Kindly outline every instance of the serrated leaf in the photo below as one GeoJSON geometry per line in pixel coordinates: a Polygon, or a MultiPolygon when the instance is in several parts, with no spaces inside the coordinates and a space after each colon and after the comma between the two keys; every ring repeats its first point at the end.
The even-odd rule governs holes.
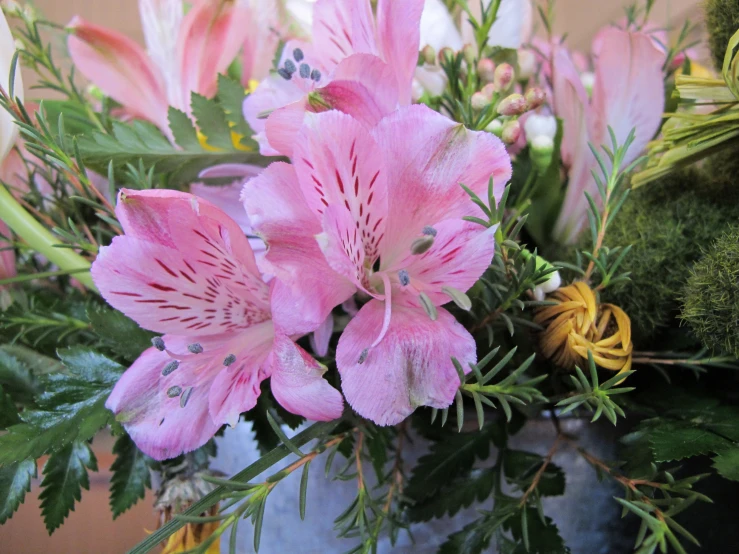
{"type": "Polygon", "coordinates": [[[190,117],[184,112],[173,107],[170,107],[168,113],[168,120],[170,129],[176,143],[184,149],[192,151],[202,151],[203,149],[197,136],[197,131],[190,117]]]}
{"type": "Polygon", "coordinates": [[[522,546],[524,542],[524,531],[522,523],[526,522],[528,548],[521,548],[521,552],[527,552],[531,554],[570,554],[570,549],[565,545],[557,527],[549,517],[545,517],[543,522],[536,508],[525,508],[525,518],[516,516],[508,518],[503,525],[522,546]]]}
{"type": "Polygon", "coordinates": [[[2,385],[0,385],[0,430],[4,430],[11,426],[20,422],[20,418],[14,402],[4,391],[2,385]]]}
{"type": "Polygon", "coordinates": [[[266,413],[270,403],[265,394],[260,394],[256,407],[244,414],[244,419],[252,423],[252,427],[260,454],[264,455],[273,449],[280,445],[280,440],[272,429],[267,418],[266,413]]]}
{"type": "Polygon", "coordinates": [[[36,477],[36,463],[32,460],[25,460],[25,461],[0,468],[0,525],[4,524],[15,512],[24,501],[26,493],[30,491],[32,479],[36,477]]]}
{"type": "Polygon", "coordinates": [[[137,323],[120,312],[100,306],[88,309],[87,315],[93,327],[94,332],[117,354],[121,356],[126,360],[131,362],[136,360],[142,352],[151,346],[151,339],[154,334],[141,328],[137,323]]]}
{"type": "Polygon", "coordinates": [[[89,490],[89,480],[87,468],[97,472],[97,461],[87,442],[73,442],[50,456],[43,469],[44,478],[41,484],[42,491],[40,495],[42,515],[47,529],[51,535],[63,523],[70,511],[73,511],[75,502],[80,500],[82,488],[89,490]]]}
{"type": "Polygon", "coordinates": [[[733,448],[720,453],[713,458],[713,466],[720,475],[727,479],[735,481],[739,481],[739,448],[733,448]]]}
{"type": "Polygon", "coordinates": [[[657,426],[649,429],[648,438],[656,462],[676,461],[694,456],[721,451],[731,446],[731,442],[709,430],[695,426],[687,422],[663,421],[657,426]]]}
{"type": "Polygon", "coordinates": [[[439,554],[479,554],[489,547],[490,537],[484,524],[484,518],[473,522],[467,525],[461,530],[450,535],[445,543],[439,549],[439,554]]]}
{"type": "Polygon", "coordinates": [[[20,416],[23,422],[9,427],[8,432],[0,437],[0,466],[14,463],[30,458],[35,459],[48,452],[58,450],[75,441],[87,440],[112,420],[112,413],[105,408],[104,404],[112,389],[123,371],[123,367],[96,352],[83,347],[75,347],[58,352],[69,373],[55,373],[39,377],[39,388],[42,392],[36,398],[37,408],[23,411],[20,416]]]}
{"type": "Polygon", "coordinates": [[[196,93],[192,93],[191,100],[192,113],[197,123],[198,128],[206,138],[209,146],[229,151],[233,149],[233,144],[231,136],[231,130],[223,110],[216,99],[210,99],[196,93]]]}
{"type": "Polygon", "coordinates": [[[221,74],[218,77],[218,91],[217,95],[218,101],[225,113],[226,119],[232,125],[232,130],[244,136],[250,136],[252,132],[243,115],[243,104],[246,97],[246,91],[239,82],[221,74]]]}
{"type": "Polygon", "coordinates": [[[491,468],[484,469],[473,469],[466,475],[450,481],[447,485],[442,488],[433,496],[412,505],[409,510],[410,520],[414,522],[423,522],[446,515],[453,516],[462,509],[470,506],[475,502],[483,502],[491,495],[495,482],[496,472],[491,468]]]}
{"type": "Polygon", "coordinates": [[[30,401],[35,393],[35,381],[28,367],[20,360],[3,349],[0,352],[0,383],[9,394],[14,398],[20,402],[30,401]]]}
{"type": "Polygon", "coordinates": [[[114,519],[129,509],[140,500],[144,498],[147,488],[151,488],[150,472],[149,468],[153,461],[139,450],[128,435],[122,435],[116,442],[112,452],[117,456],[111,468],[112,472],[110,491],[110,506],[114,519]]]}
{"type": "Polygon", "coordinates": [[[486,459],[489,454],[494,435],[501,432],[495,424],[489,424],[480,431],[469,433],[453,433],[445,434],[439,441],[432,444],[430,448],[430,453],[420,458],[413,471],[412,475],[404,492],[409,497],[416,501],[421,501],[433,495],[453,478],[470,470],[477,459],[486,459]]]}

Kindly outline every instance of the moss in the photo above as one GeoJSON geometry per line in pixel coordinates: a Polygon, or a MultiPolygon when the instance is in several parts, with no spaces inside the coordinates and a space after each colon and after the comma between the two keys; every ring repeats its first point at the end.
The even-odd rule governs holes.
{"type": "Polygon", "coordinates": [[[737,204],[724,200],[717,184],[707,183],[705,175],[693,169],[670,175],[662,180],[633,191],[609,230],[606,242],[610,247],[633,245],[631,253],[627,256],[621,269],[631,273],[631,282],[604,293],[604,299],[622,307],[631,318],[637,347],[644,345],[662,329],[675,323],[680,305],[680,296],[691,266],[701,255],[701,248],[716,239],[731,221],[735,221],[739,212],[737,204]]]}
{"type": "Polygon", "coordinates": [[[701,185],[702,190],[715,197],[717,196],[722,197],[728,202],[739,202],[739,186],[736,185],[739,180],[739,150],[735,147],[731,147],[712,156],[706,160],[704,166],[707,178],[701,185]]]}
{"type": "Polygon", "coordinates": [[[720,70],[723,64],[724,56],[730,39],[739,28],[739,0],[705,0],[705,20],[709,36],[709,44],[714,62],[716,68],[720,70]]]}
{"type": "Polygon", "coordinates": [[[734,226],[717,240],[694,266],[683,293],[682,319],[688,323],[695,334],[708,348],[739,356],[739,227],[734,226]]]}

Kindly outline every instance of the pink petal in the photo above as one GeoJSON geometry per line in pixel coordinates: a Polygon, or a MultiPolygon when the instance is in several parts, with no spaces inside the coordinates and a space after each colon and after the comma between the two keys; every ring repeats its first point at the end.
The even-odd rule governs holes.
{"type": "Polygon", "coordinates": [[[588,131],[586,122],[590,119],[588,95],[583,85],[578,71],[569,52],[560,45],[554,48],[553,61],[553,107],[556,115],[563,120],[562,154],[565,165],[570,166],[574,164],[574,157],[582,154],[583,143],[587,151],[588,131]]]}
{"type": "Polygon", "coordinates": [[[369,0],[354,0],[350,2],[339,0],[318,0],[315,5],[313,13],[313,38],[316,52],[320,57],[321,65],[330,71],[344,59],[355,53],[377,53],[374,39],[375,33],[371,6],[369,0]]]}
{"type": "Polygon", "coordinates": [[[243,329],[269,318],[268,287],[262,280],[251,249],[246,238],[235,222],[214,206],[191,195],[172,191],[131,191],[123,189],[116,212],[127,235],[115,238],[110,246],[102,248],[92,268],[92,276],[102,295],[115,308],[125,313],[147,329],[184,335],[194,333],[212,335],[243,329]]]}
{"type": "Polygon", "coordinates": [[[191,91],[210,97],[215,94],[217,87],[217,74],[225,73],[241,48],[251,21],[251,11],[245,2],[214,2],[210,0],[199,0],[184,18],[178,44],[179,60],[182,81],[181,86],[186,99],[185,105],[189,107],[189,97],[191,91]]]}
{"type": "Polygon", "coordinates": [[[297,101],[273,111],[266,122],[266,136],[269,147],[277,153],[288,157],[292,157],[294,148],[304,121],[305,115],[308,108],[307,101],[307,97],[302,97],[297,101]]]}
{"type": "Polygon", "coordinates": [[[418,53],[420,49],[420,23],[424,5],[424,0],[406,0],[402,2],[395,0],[379,0],[377,10],[377,28],[379,47],[382,57],[394,71],[399,93],[399,99],[400,105],[407,105],[411,103],[411,96],[412,82],[418,59],[418,53]]]}
{"type": "Polygon", "coordinates": [[[432,247],[422,255],[412,255],[409,251],[406,258],[392,267],[382,269],[393,276],[393,280],[398,283],[397,272],[403,269],[407,271],[410,278],[410,284],[400,290],[416,296],[422,292],[426,293],[435,305],[444,305],[452,299],[441,289],[449,287],[465,292],[471,288],[489,267],[495,253],[495,228],[486,229],[477,224],[458,219],[443,221],[433,226],[437,233],[432,247]]]}
{"type": "Polygon", "coordinates": [[[342,377],[342,389],[348,402],[356,412],[380,425],[393,425],[401,422],[419,406],[446,408],[451,404],[460,383],[451,358],[456,357],[465,369],[476,362],[476,347],[472,336],[445,309],[439,309],[437,321],[431,321],[422,309],[399,304],[393,305],[390,327],[379,345],[369,350],[363,362],[359,363],[360,358],[381,330],[384,316],[383,302],[372,300],[362,308],[357,316],[351,320],[341,336],[337,351],[337,365],[342,377]]]}
{"type": "Polygon", "coordinates": [[[332,205],[345,206],[359,226],[358,231],[368,262],[376,260],[383,237],[387,215],[387,183],[381,151],[364,126],[349,115],[332,111],[310,116],[297,142],[293,158],[303,195],[314,212],[321,217],[326,207],[332,205]]]}
{"type": "Polygon", "coordinates": [[[330,341],[333,335],[334,325],[334,318],[332,314],[329,315],[321,326],[313,332],[310,338],[311,347],[316,355],[320,357],[324,357],[327,355],[330,341]]]}
{"type": "Polygon", "coordinates": [[[68,49],[74,64],[82,74],[100,88],[104,93],[123,105],[130,115],[146,119],[157,125],[163,132],[168,132],[167,112],[168,108],[165,86],[156,69],[144,50],[132,40],[117,32],[88,22],[76,16],[69,25],[72,31],[68,38],[68,49]]]}
{"type": "MultiPolygon", "coordinates": [[[[243,205],[240,201],[240,195],[243,188],[243,181],[239,180],[229,185],[208,185],[201,183],[193,183],[190,188],[191,193],[202,199],[206,200],[221,210],[238,224],[244,233],[248,235],[253,233],[252,227],[243,205]]],[[[263,241],[257,241],[249,239],[253,251],[264,250],[263,241]]]]}
{"type": "Polygon", "coordinates": [[[272,317],[289,334],[303,334],[311,332],[320,327],[335,306],[342,303],[354,293],[356,286],[330,268],[314,237],[321,232],[321,222],[309,208],[302,194],[294,166],[283,163],[273,163],[259,176],[246,184],[242,193],[242,199],[254,227],[270,246],[265,259],[265,271],[276,276],[277,280],[273,285],[271,301],[272,317]]]}
{"type": "Polygon", "coordinates": [[[363,282],[365,271],[365,253],[362,238],[351,214],[344,206],[332,204],[325,211],[323,219],[324,233],[317,236],[318,243],[329,265],[333,270],[354,283],[359,288],[367,292],[367,284],[363,282]]]}
{"type": "Polygon", "coordinates": [[[130,368],[124,373],[106,402],[106,407],[114,412],[118,421],[122,423],[133,440],[143,452],[157,460],[172,458],[195,449],[206,443],[219,430],[220,424],[214,422],[208,412],[208,383],[190,385],[182,374],[187,368],[180,367],[168,376],[162,376],[162,370],[173,361],[167,353],[151,348],[146,350],[130,368]],[[171,397],[166,393],[172,386],[179,386],[184,393],[190,386],[194,386],[184,409],[180,404],[181,396],[171,397]]]}
{"type": "MultiPolygon", "coordinates": [[[[260,391],[260,384],[269,374],[268,360],[274,337],[274,327],[270,321],[251,327],[235,335],[228,344],[219,349],[219,356],[213,361],[220,369],[212,384],[209,393],[209,414],[214,421],[235,426],[241,414],[255,407],[260,391]],[[233,361],[225,368],[224,361],[229,356],[234,356],[233,361]]],[[[208,353],[207,350],[198,357],[208,353]]]]}
{"type": "Polygon", "coordinates": [[[412,243],[421,233],[424,227],[448,219],[482,214],[459,185],[465,184],[482,198],[486,198],[489,178],[493,178],[495,199],[499,200],[511,175],[511,161],[503,143],[491,133],[471,131],[425,106],[417,105],[401,109],[382,120],[372,133],[382,151],[388,186],[388,217],[385,238],[381,245],[381,257],[385,267],[393,266],[399,259],[405,258],[412,243]],[[419,137],[414,140],[407,137],[419,137]]]}
{"type": "Polygon", "coordinates": [[[251,14],[250,21],[243,48],[242,81],[244,87],[248,86],[250,80],[260,81],[268,76],[280,41],[278,4],[274,2],[259,3],[252,3],[250,7],[251,14]]]}
{"type": "Polygon", "coordinates": [[[332,387],[322,376],[326,369],[318,363],[284,334],[277,333],[274,344],[273,355],[273,371],[270,382],[272,392],[278,402],[289,411],[315,421],[330,421],[341,417],[343,410],[343,399],[339,391],[332,387]]]}

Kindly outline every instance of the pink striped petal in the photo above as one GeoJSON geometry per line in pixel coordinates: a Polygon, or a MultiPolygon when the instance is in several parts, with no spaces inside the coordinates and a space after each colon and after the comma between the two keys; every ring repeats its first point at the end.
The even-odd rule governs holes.
{"type": "Polygon", "coordinates": [[[145,51],[131,39],[117,32],[88,22],[76,16],[68,25],[72,31],[68,39],[68,49],[73,62],[80,72],[109,96],[124,106],[130,115],[148,120],[156,125],[164,132],[168,132],[167,110],[168,106],[165,84],[145,51]]]}
{"type": "Polygon", "coordinates": [[[394,70],[396,82],[398,86],[400,105],[409,105],[411,101],[412,82],[418,59],[418,53],[420,49],[420,23],[424,5],[424,0],[406,0],[402,2],[395,0],[379,0],[377,10],[377,30],[380,53],[385,62],[394,70]]]}
{"type": "Polygon", "coordinates": [[[339,391],[332,387],[322,376],[327,368],[319,364],[308,354],[283,333],[276,334],[273,352],[273,370],[270,381],[271,390],[277,401],[288,411],[302,416],[314,421],[330,421],[341,417],[343,410],[343,398],[339,391]]]}
{"type": "Polygon", "coordinates": [[[487,197],[488,182],[491,176],[494,182],[494,197],[499,200],[511,175],[511,161],[503,143],[491,133],[471,131],[425,106],[417,105],[401,109],[382,120],[372,133],[384,156],[385,178],[389,184],[386,236],[381,245],[381,256],[384,267],[389,267],[405,257],[412,243],[421,233],[424,227],[446,219],[482,214],[461,187],[461,182],[483,198],[487,197]],[[412,141],[407,137],[422,137],[412,141]]]}
{"type": "Polygon", "coordinates": [[[342,389],[348,402],[356,412],[380,425],[393,425],[401,422],[420,406],[446,408],[451,404],[460,383],[451,358],[456,357],[465,369],[476,362],[476,347],[472,336],[445,309],[439,309],[437,321],[431,321],[422,309],[399,304],[393,304],[391,324],[382,341],[363,356],[363,351],[368,348],[381,329],[384,317],[384,303],[374,299],[363,307],[342,333],[337,350],[337,364],[342,380],[342,389]]]}
{"type": "Polygon", "coordinates": [[[191,381],[193,373],[183,365],[166,377],[162,375],[164,368],[173,361],[167,353],[151,348],[144,352],[132,366],[123,374],[106,402],[106,407],[114,412],[118,421],[122,423],[133,440],[143,452],[157,460],[172,458],[195,449],[206,443],[219,430],[220,424],[213,421],[208,412],[208,398],[209,382],[197,384],[191,381]],[[192,386],[186,407],[181,407],[181,395],[192,386]],[[181,393],[177,397],[166,394],[174,386],[180,387],[181,393]]]}
{"type": "Polygon", "coordinates": [[[355,53],[377,53],[375,42],[375,32],[371,6],[369,0],[355,0],[348,2],[341,0],[318,0],[315,5],[313,13],[313,38],[315,49],[322,66],[331,71],[344,59],[355,53]]]}
{"type": "Polygon", "coordinates": [[[310,341],[311,347],[316,355],[320,357],[324,357],[328,354],[329,344],[333,335],[334,325],[334,318],[332,314],[329,315],[320,327],[315,330],[310,337],[310,341]]]}

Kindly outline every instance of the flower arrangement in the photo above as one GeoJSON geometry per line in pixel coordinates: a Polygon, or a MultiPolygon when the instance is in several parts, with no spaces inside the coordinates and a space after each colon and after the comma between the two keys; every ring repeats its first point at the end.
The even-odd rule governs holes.
{"type": "MultiPolygon", "coordinates": [[[[739,478],[738,346],[735,165],[737,20],[716,15],[737,6],[731,1],[707,1],[710,43],[720,74],[696,63],[689,24],[673,34],[650,23],[653,0],[628,9],[624,19],[597,32],[591,53],[578,52],[554,32],[555,2],[436,0],[194,0],[139,0],[145,45],[77,16],[66,27],[46,20],[31,6],[6,1],[0,21],[0,243],[0,524],[12,517],[40,474],[42,516],[50,534],[62,524],[97,470],[94,437],[106,429],[116,437],[109,507],[117,518],[156,485],[160,527],[129,552],[200,552],[239,551],[238,521],[253,523],[253,551],[259,550],[268,497],[290,474],[303,472],[296,508],[304,517],[311,463],[323,458],[328,479],[356,482],[356,498],[333,522],[351,552],[376,552],[384,536],[392,546],[419,526],[475,505],[480,509],[439,542],[441,553],[511,552],[570,553],[547,507],[548,497],[569,494],[558,456],[571,450],[616,490],[613,502],[631,519],[636,552],[687,552],[714,531],[690,525],[694,513],[712,514],[710,482],[731,488],[739,478]],[[217,450],[235,426],[251,426],[263,457],[231,477],[210,469],[217,450]],[[614,425],[618,460],[601,459],[583,443],[582,433],[614,425]],[[516,448],[516,437],[541,420],[551,432],[537,453],[516,448]],[[24,94],[22,73],[36,85],[24,94]]],[[[713,551],[731,549],[728,535],[713,551]]]]}

